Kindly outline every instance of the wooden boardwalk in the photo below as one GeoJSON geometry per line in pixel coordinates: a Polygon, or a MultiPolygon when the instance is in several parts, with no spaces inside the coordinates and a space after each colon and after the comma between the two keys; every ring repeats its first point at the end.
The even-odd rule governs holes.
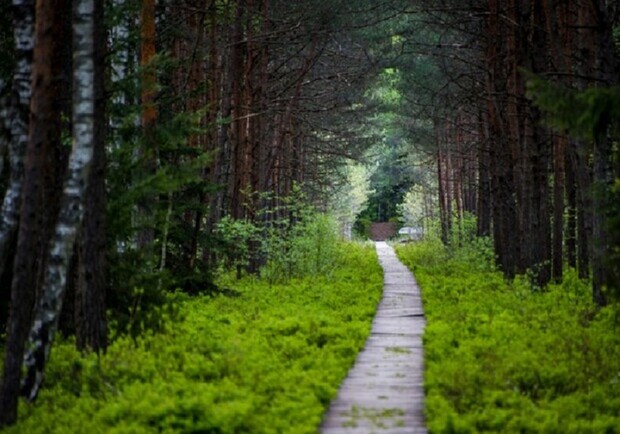
{"type": "Polygon", "coordinates": [[[412,274],[397,258],[392,248],[384,242],[375,242],[380,262],[384,270],[384,294],[373,323],[370,336],[325,416],[320,430],[321,434],[415,434],[427,432],[423,416],[424,397],[423,384],[423,358],[422,335],[425,324],[419,288],[412,274]]]}

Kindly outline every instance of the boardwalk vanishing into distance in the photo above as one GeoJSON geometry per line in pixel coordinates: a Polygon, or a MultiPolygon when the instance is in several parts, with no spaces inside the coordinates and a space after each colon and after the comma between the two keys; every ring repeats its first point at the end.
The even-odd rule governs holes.
{"type": "Polygon", "coordinates": [[[424,421],[423,358],[422,337],[425,321],[419,288],[412,273],[398,260],[392,247],[380,240],[375,246],[384,272],[384,293],[373,323],[370,336],[325,416],[320,432],[324,434],[415,434],[427,432],[424,421]]]}

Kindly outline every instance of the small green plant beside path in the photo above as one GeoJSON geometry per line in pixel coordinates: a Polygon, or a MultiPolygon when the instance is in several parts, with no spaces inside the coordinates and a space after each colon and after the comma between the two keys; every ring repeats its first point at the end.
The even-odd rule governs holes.
{"type": "Polygon", "coordinates": [[[319,276],[297,279],[285,284],[271,285],[251,277],[231,284],[240,296],[193,297],[176,295],[177,315],[167,321],[164,332],[144,332],[135,342],[129,337],[117,338],[104,356],[79,355],[71,342],[60,343],[54,347],[45,387],[35,405],[21,405],[19,423],[3,432],[10,433],[190,433],[316,433],[325,410],[366,340],[382,288],[382,275],[373,247],[352,244],[338,246],[337,263],[329,279],[319,276]]]}
{"type": "Polygon", "coordinates": [[[493,269],[490,248],[470,247],[449,253],[438,243],[419,243],[399,247],[397,251],[401,260],[413,270],[420,285],[428,322],[424,337],[426,373],[425,378],[427,423],[430,431],[436,433],[498,432],[503,433],[620,433],[620,308],[615,304],[599,310],[592,304],[589,283],[580,281],[574,274],[569,274],[562,285],[552,285],[545,290],[535,287],[527,277],[519,277],[512,283],[508,283],[493,269]]]}

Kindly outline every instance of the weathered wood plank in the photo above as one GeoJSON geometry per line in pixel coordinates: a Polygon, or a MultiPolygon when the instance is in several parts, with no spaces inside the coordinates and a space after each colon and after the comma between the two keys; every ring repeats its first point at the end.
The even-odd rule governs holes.
{"type": "Polygon", "coordinates": [[[392,248],[384,242],[377,242],[376,247],[384,273],[384,295],[375,315],[370,336],[334,400],[325,416],[320,430],[321,434],[422,434],[427,432],[424,419],[423,356],[422,336],[425,325],[425,321],[420,291],[413,276],[406,267],[399,262],[392,248]]]}

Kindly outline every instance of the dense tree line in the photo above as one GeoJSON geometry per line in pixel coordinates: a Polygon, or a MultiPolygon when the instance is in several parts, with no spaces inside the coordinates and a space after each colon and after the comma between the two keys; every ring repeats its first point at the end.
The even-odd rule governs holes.
{"type": "Polygon", "coordinates": [[[479,236],[492,236],[498,262],[507,277],[530,272],[536,287],[544,287],[550,280],[561,281],[565,265],[577,268],[581,277],[592,276],[594,300],[603,305],[617,284],[614,279],[612,224],[619,210],[612,200],[614,179],[618,178],[618,84],[618,48],[617,33],[620,13],[617,2],[597,1],[515,1],[461,2],[437,1],[403,9],[403,17],[394,33],[399,37],[395,64],[403,71],[402,84],[406,114],[400,121],[404,124],[414,118],[411,141],[425,143],[421,155],[435,155],[442,239],[449,244],[451,231],[458,231],[465,215],[476,215],[479,236]]]}
{"type": "MultiPolygon", "coordinates": [[[[394,13],[385,4],[311,1],[298,3],[275,0],[102,1],[98,0],[15,1],[1,6],[3,25],[0,33],[2,134],[1,139],[4,198],[0,219],[0,265],[2,285],[2,327],[6,330],[4,370],[0,392],[0,425],[14,422],[19,393],[34,400],[43,380],[45,365],[56,330],[75,335],[78,348],[105,351],[108,340],[106,310],[111,310],[120,333],[147,319],[137,317],[167,289],[181,288],[191,293],[217,290],[209,277],[222,257],[239,253],[221,240],[220,220],[227,217],[254,225],[260,231],[300,217],[290,206],[290,197],[302,191],[307,200],[318,205],[330,203],[330,186],[343,180],[339,174],[350,158],[359,158],[370,142],[359,127],[365,109],[362,102],[364,86],[378,66],[366,42],[354,37],[394,13]],[[22,379],[22,364],[28,368],[22,379]]],[[[254,272],[269,259],[253,237],[246,271],[254,272]]]]}

